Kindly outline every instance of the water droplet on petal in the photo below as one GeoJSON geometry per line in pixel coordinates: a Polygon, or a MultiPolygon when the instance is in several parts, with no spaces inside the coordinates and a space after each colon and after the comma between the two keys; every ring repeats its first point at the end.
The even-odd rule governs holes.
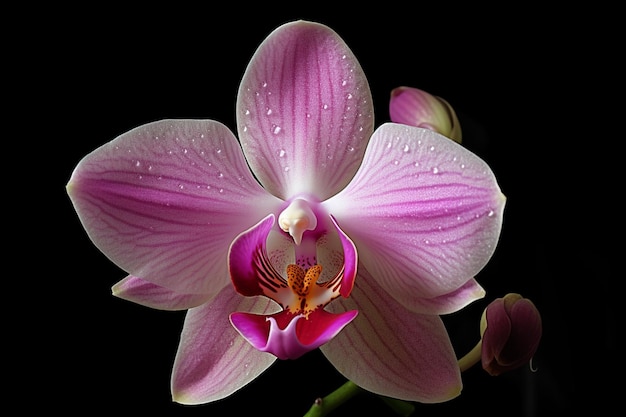
{"type": "Polygon", "coordinates": [[[439,171],[438,167],[433,167],[432,169],[432,173],[434,174],[438,174],[439,172],[439,171]]]}
{"type": "Polygon", "coordinates": [[[283,157],[285,156],[286,152],[284,149],[280,149],[279,154],[278,152],[278,156],[282,158],[283,157]]]}

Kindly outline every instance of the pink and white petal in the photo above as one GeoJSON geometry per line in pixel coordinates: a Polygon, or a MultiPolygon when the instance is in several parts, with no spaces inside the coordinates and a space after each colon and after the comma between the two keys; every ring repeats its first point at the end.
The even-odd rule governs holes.
{"type": "Polygon", "coordinates": [[[260,314],[273,314],[279,310],[278,306],[265,297],[242,297],[229,286],[223,289],[212,301],[199,307],[189,310],[186,316],[179,346],[174,363],[171,385],[174,402],[185,404],[199,404],[211,402],[227,397],[252,381],[272,365],[276,359],[274,355],[259,351],[251,345],[234,329],[229,320],[229,314],[235,311],[248,311],[260,314]]]}
{"type": "Polygon", "coordinates": [[[210,297],[229,282],[227,270],[227,254],[230,243],[235,236],[275,209],[280,201],[265,191],[254,178],[248,168],[238,143],[232,132],[221,123],[210,120],[162,120],[135,128],[92,152],[78,163],[67,186],[67,190],[81,222],[96,246],[119,267],[132,275],[181,294],[204,294],[210,297]]]}
{"type": "Polygon", "coordinates": [[[116,283],[112,288],[112,292],[114,296],[148,307],[163,310],[184,310],[199,306],[209,300],[208,294],[179,294],[172,290],[165,288],[131,275],[116,283]]]}
{"type": "Polygon", "coordinates": [[[367,80],[355,56],[338,34],[325,25],[304,21],[296,21],[281,26],[272,32],[259,47],[248,65],[238,92],[237,111],[238,132],[245,155],[253,171],[263,185],[276,196],[286,199],[302,193],[316,196],[323,201],[343,188],[358,169],[368,140],[373,130],[373,107],[371,93],[367,80]]]}
{"type": "Polygon", "coordinates": [[[371,276],[360,271],[351,297],[337,299],[327,306],[328,312],[339,313],[356,309],[359,315],[333,339],[319,348],[340,373],[364,389],[377,394],[405,400],[432,403],[447,401],[459,395],[462,388],[461,376],[454,350],[442,320],[436,315],[424,315],[410,312],[387,295],[371,276]]]}
{"type": "Polygon", "coordinates": [[[457,291],[478,273],[492,256],[500,235],[505,199],[490,168],[483,160],[460,145],[431,130],[387,122],[375,131],[365,154],[363,164],[349,185],[340,193],[323,203],[327,211],[333,215],[356,244],[361,261],[368,270],[394,298],[411,310],[417,298],[434,298],[457,291]]]}

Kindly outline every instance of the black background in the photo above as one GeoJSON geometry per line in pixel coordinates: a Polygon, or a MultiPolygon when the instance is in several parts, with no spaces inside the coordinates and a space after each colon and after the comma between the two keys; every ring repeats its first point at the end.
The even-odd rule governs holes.
{"type": "MultiPolygon", "coordinates": [[[[610,10],[547,10],[526,5],[484,9],[428,8],[417,3],[409,9],[391,4],[340,12],[337,4],[293,10],[269,4],[253,9],[243,4],[234,12],[168,6],[139,12],[118,8],[55,11],[27,52],[31,93],[20,140],[32,142],[45,162],[37,174],[52,182],[47,195],[32,206],[35,213],[36,252],[30,244],[19,245],[27,260],[20,262],[18,277],[27,283],[19,315],[25,318],[12,346],[28,357],[19,364],[9,392],[26,396],[21,404],[41,403],[50,412],[136,412],[169,415],[303,415],[316,397],[326,395],[344,381],[317,351],[297,361],[278,362],[256,380],[225,400],[202,406],[184,406],[171,402],[169,380],[184,314],[147,309],[112,297],[110,287],[125,275],[90,244],[63,189],[75,165],[87,153],[137,125],[164,118],[213,118],[235,130],[234,106],[240,77],[257,46],[276,26],[297,18],[328,24],[347,42],[361,63],[372,87],[377,125],[388,120],[389,91],[400,85],[416,86],[448,100],[460,114],[466,146],[490,163],[508,200],[501,240],[493,259],[478,277],[488,297],[445,319],[460,355],[477,342],[480,313],[491,299],[515,291],[533,300],[543,315],[544,334],[534,361],[535,373],[527,367],[493,378],[477,367],[463,374],[465,387],[461,396],[445,404],[417,405],[418,416],[473,414],[519,416],[566,415],[587,405],[603,415],[623,389],[618,338],[623,323],[614,316],[623,297],[618,290],[625,276],[615,260],[622,248],[620,190],[611,184],[619,142],[623,142],[623,121],[611,114],[621,105],[615,103],[618,47],[610,10]],[[33,314],[33,306],[41,306],[44,314],[33,314]],[[45,302],[29,302],[42,295],[45,302]]],[[[393,415],[376,396],[362,395],[342,406],[333,416],[393,415]]]]}

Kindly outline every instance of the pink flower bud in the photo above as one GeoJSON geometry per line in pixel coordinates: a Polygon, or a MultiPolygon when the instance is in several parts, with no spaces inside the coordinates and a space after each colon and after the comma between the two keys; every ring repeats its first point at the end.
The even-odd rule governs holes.
{"type": "Polygon", "coordinates": [[[482,349],[482,354],[481,358],[483,369],[494,376],[517,368],[529,362],[536,352],[542,333],[542,321],[539,311],[531,301],[515,293],[509,293],[502,298],[498,298],[491,302],[484,311],[481,321],[482,349]]]}
{"type": "Polygon", "coordinates": [[[402,86],[392,89],[389,106],[390,117],[392,122],[425,128],[436,132],[448,137],[456,142],[461,143],[462,139],[462,134],[460,124],[456,114],[451,105],[445,100],[439,97],[431,95],[425,91],[415,88],[402,86]]]}

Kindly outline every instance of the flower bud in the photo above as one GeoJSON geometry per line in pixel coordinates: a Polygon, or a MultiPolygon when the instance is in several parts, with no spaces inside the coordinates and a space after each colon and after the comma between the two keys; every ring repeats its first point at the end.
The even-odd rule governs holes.
{"type": "Polygon", "coordinates": [[[481,331],[482,343],[481,360],[483,369],[494,376],[517,368],[529,362],[536,352],[542,333],[542,321],[539,311],[531,301],[515,293],[509,293],[502,298],[498,298],[491,302],[484,311],[481,320],[481,331]]]}
{"type": "Polygon", "coordinates": [[[447,101],[443,99],[416,88],[402,86],[392,89],[389,106],[390,117],[392,122],[415,126],[429,129],[448,137],[456,142],[461,143],[462,139],[462,134],[460,124],[456,114],[452,107],[447,101]]]}

